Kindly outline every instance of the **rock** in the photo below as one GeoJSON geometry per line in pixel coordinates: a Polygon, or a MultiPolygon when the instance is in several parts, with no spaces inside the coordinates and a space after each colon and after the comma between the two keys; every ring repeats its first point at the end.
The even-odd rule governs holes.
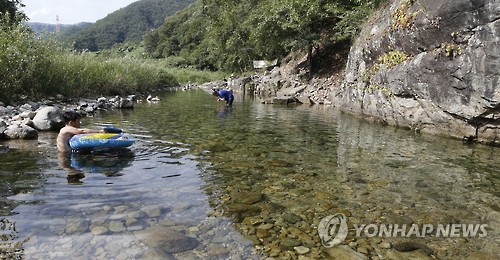
{"type": "Polygon", "coordinates": [[[301,104],[301,103],[296,97],[292,97],[282,96],[280,97],[274,97],[264,100],[263,103],[268,104],[289,105],[287,104],[301,104]]]}
{"type": "Polygon", "coordinates": [[[32,119],[36,116],[36,112],[32,111],[24,111],[26,112],[22,112],[20,115],[21,118],[27,118],[32,119]]]}
{"type": "Polygon", "coordinates": [[[123,109],[132,109],[134,107],[134,103],[133,100],[127,99],[121,99],[116,103],[116,107],[123,109]]]}
{"type": "Polygon", "coordinates": [[[256,230],[256,234],[255,234],[257,237],[261,239],[269,237],[270,235],[269,231],[266,229],[257,228],[256,230]]]}
{"type": "Polygon", "coordinates": [[[161,212],[161,211],[158,207],[153,205],[148,205],[150,206],[146,206],[142,208],[141,207],[141,211],[145,213],[148,216],[152,218],[154,218],[160,216],[161,212]]]}
{"type": "Polygon", "coordinates": [[[3,154],[8,152],[9,151],[9,147],[5,145],[0,145],[0,154],[3,154]]]}
{"type": "Polygon", "coordinates": [[[330,258],[331,259],[336,259],[340,260],[345,259],[360,260],[364,260],[368,259],[368,257],[360,253],[353,250],[353,249],[346,245],[336,245],[336,246],[329,248],[324,249],[324,251],[330,258]]]}
{"type": "Polygon", "coordinates": [[[399,252],[395,250],[391,249],[388,249],[386,255],[387,259],[393,260],[406,259],[433,259],[433,258],[429,256],[424,252],[421,249],[407,252],[399,252]]]}
{"type": "Polygon", "coordinates": [[[114,220],[116,221],[110,221],[109,226],[109,230],[113,232],[122,232],[126,230],[126,229],[122,221],[118,221],[114,220]]]}
{"type": "Polygon", "coordinates": [[[246,204],[251,205],[249,204],[254,204],[261,201],[263,198],[263,194],[259,193],[243,192],[239,192],[233,195],[233,197],[235,202],[237,203],[246,204]]]}
{"type": "Polygon", "coordinates": [[[482,252],[470,252],[465,259],[468,260],[493,260],[498,259],[498,256],[497,256],[482,252]]]}
{"type": "Polygon", "coordinates": [[[310,248],[303,246],[297,246],[293,248],[295,249],[294,250],[298,253],[297,254],[301,255],[306,254],[310,252],[310,248]]]}
{"type": "Polygon", "coordinates": [[[394,244],[393,247],[395,249],[398,251],[403,252],[412,251],[420,249],[428,255],[432,255],[433,254],[433,250],[427,246],[423,244],[416,242],[411,241],[407,242],[402,242],[394,244]]]}
{"type": "Polygon", "coordinates": [[[286,213],[283,217],[284,221],[290,224],[294,224],[302,220],[303,219],[299,216],[293,213],[286,213]]]}
{"type": "Polygon", "coordinates": [[[307,87],[305,86],[297,86],[299,87],[291,88],[283,88],[279,90],[277,94],[278,96],[289,97],[294,97],[298,94],[302,92],[307,87]]]}
{"type": "Polygon", "coordinates": [[[393,17],[395,7],[403,8],[402,1],[395,0],[378,11],[371,19],[376,22],[367,25],[351,48],[345,72],[346,75],[341,87],[333,94],[334,98],[333,102],[345,112],[369,116],[389,124],[407,126],[417,131],[450,135],[461,139],[500,143],[500,122],[499,117],[500,97],[499,72],[493,68],[500,68],[500,60],[497,56],[500,51],[500,32],[498,28],[498,7],[497,0],[484,0],[479,4],[469,0],[457,0],[452,3],[431,0],[413,1],[403,9],[405,13],[417,13],[408,24],[400,24],[393,17]]]}
{"type": "Polygon", "coordinates": [[[38,137],[38,132],[34,129],[32,127],[25,125],[19,125],[15,124],[17,125],[12,125],[8,126],[6,130],[4,132],[5,136],[9,139],[21,139],[30,140],[37,139],[38,137]]]}
{"type": "Polygon", "coordinates": [[[57,107],[50,106],[41,108],[33,119],[33,124],[37,130],[46,131],[56,131],[64,126],[64,121],[62,115],[62,113],[57,107]]]}
{"type": "Polygon", "coordinates": [[[90,228],[91,232],[95,235],[101,235],[105,234],[109,231],[107,227],[101,226],[94,226],[90,228]]]}
{"type": "Polygon", "coordinates": [[[389,249],[391,248],[391,244],[390,242],[386,242],[384,241],[378,244],[380,248],[385,249],[389,249]]]}
{"type": "Polygon", "coordinates": [[[4,140],[7,139],[6,135],[4,133],[6,129],[6,125],[1,124],[4,123],[1,119],[0,121],[0,140],[4,140]]]}
{"type": "Polygon", "coordinates": [[[259,207],[251,205],[235,203],[233,204],[231,204],[227,205],[227,210],[231,213],[236,213],[243,214],[244,217],[246,217],[258,214],[261,210],[259,207]]]}
{"type": "Polygon", "coordinates": [[[168,260],[175,260],[176,258],[171,254],[163,250],[155,248],[151,248],[144,252],[144,253],[141,258],[142,259],[149,259],[168,260]]]}
{"type": "Polygon", "coordinates": [[[187,236],[175,230],[166,227],[160,226],[153,226],[145,230],[139,231],[135,233],[136,237],[148,246],[157,249],[161,249],[166,252],[171,253],[178,253],[183,252],[194,249],[198,246],[199,242],[195,239],[187,236]]]}
{"type": "Polygon", "coordinates": [[[298,239],[285,238],[281,240],[280,245],[283,249],[288,250],[292,250],[293,248],[301,245],[301,241],[297,240],[298,239]]]}

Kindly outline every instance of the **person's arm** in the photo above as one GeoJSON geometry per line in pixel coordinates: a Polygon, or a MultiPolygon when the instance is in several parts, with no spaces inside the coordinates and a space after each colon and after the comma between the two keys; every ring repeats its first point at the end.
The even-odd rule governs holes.
{"type": "Polygon", "coordinates": [[[103,131],[104,130],[100,130],[85,128],[71,128],[73,129],[68,129],[67,133],[68,132],[74,135],[79,134],[99,133],[102,133],[103,131]]]}
{"type": "Polygon", "coordinates": [[[85,128],[81,128],[78,130],[80,130],[84,133],[82,134],[97,133],[102,133],[105,131],[101,129],[102,130],[93,129],[85,128]]]}

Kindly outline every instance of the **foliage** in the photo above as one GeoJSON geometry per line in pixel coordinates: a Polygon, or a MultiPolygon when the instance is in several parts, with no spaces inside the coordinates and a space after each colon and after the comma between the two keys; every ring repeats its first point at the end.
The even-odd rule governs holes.
{"type": "Polygon", "coordinates": [[[408,57],[404,52],[400,51],[391,51],[387,53],[385,53],[377,59],[378,62],[387,66],[389,69],[399,64],[408,59],[408,57]]]}
{"type": "Polygon", "coordinates": [[[450,36],[451,36],[452,39],[448,42],[442,42],[439,48],[437,49],[438,53],[452,59],[462,54],[462,47],[460,46],[460,42],[459,37],[460,39],[460,34],[457,32],[452,32],[450,36]]]}
{"type": "Polygon", "coordinates": [[[443,42],[438,50],[439,50],[439,52],[443,54],[443,55],[452,59],[462,54],[462,48],[457,44],[453,42],[443,43],[445,42],[443,42]]]}
{"type": "Polygon", "coordinates": [[[9,22],[9,24],[16,23],[23,21],[27,19],[26,15],[19,9],[25,5],[23,4],[22,4],[21,0],[3,0],[1,1],[0,2],[0,15],[4,15],[8,17],[10,19],[2,19],[2,22],[9,22]]]}
{"type": "Polygon", "coordinates": [[[128,6],[110,14],[106,17],[98,21],[94,24],[82,30],[78,30],[78,28],[68,28],[64,30],[61,36],[63,41],[77,50],[83,50],[96,51],[111,48],[114,44],[128,42],[140,42],[146,32],[163,24],[165,17],[171,15],[184,8],[196,0],[142,0],[133,3],[128,6]],[[74,32],[72,35],[70,29],[74,32]]]}
{"type": "Polygon", "coordinates": [[[392,27],[393,29],[402,28],[409,28],[411,25],[413,20],[417,14],[419,12],[410,12],[409,9],[413,4],[416,0],[406,0],[395,10],[392,16],[394,20],[392,27]]]}
{"type": "Polygon", "coordinates": [[[160,28],[151,31],[143,38],[146,51],[150,57],[157,58],[173,56],[182,56],[189,64],[201,69],[222,70],[240,72],[250,69],[252,65],[252,60],[259,59],[273,60],[282,58],[289,52],[294,50],[305,51],[310,54],[320,45],[353,38],[368,15],[385,0],[351,0],[347,1],[341,0],[330,1],[316,0],[202,0],[173,16],[167,18],[165,22],[160,28]]]}
{"type": "Polygon", "coordinates": [[[361,77],[364,81],[371,84],[371,82],[373,79],[374,75],[380,71],[381,67],[381,65],[385,65],[388,69],[390,69],[408,59],[408,57],[404,52],[400,51],[390,51],[390,52],[382,54],[381,56],[377,58],[377,62],[373,64],[370,69],[364,70],[361,76],[361,77]]]}
{"type": "MultiPolygon", "coordinates": [[[[121,56],[110,52],[105,55],[97,53],[71,51],[63,48],[54,38],[39,38],[30,30],[22,24],[16,24],[8,26],[10,18],[6,14],[0,21],[0,67],[4,68],[0,72],[0,101],[8,103],[24,97],[37,99],[49,95],[61,94],[70,97],[105,95],[122,95],[149,92],[162,87],[176,85],[189,82],[202,82],[222,77],[222,75],[188,69],[172,69],[165,63],[161,63],[155,60],[137,59],[130,55],[121,56]]],[[[129,47],[126,51],[135,49],[129,47]]]]}
{"type": "Polygon", "coordinates": [[[5,14],[0,20],[0,66],[3,70],[0,70],[0,100],[6,100],[17,95],[30,95],[42,91],[43,85],[36,79],[40,76],[38,68],[43,68],[47,67],[49,62],[47,58],[52,51],[53,45],[49,44],[38,44],[38,39],[25,27],[19,24],[11,24],[9,15],[5,14]],[[31,86],[26,89],[25,86],[31,86]]]}

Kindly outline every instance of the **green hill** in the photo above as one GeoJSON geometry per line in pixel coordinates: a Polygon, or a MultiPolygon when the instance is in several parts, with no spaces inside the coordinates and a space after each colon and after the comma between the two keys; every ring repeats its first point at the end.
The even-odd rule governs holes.
{"type": "MultiPolygon", "coordinates": [[[[74,24],[61,24],[60,27],[60,32],[58,36],[63,39],[69,37],[76,34],[85,29],[93,24],[94,23],[83,22],[82,23],[74,24]]],[[[57,25],[56,24],[52,24],[33,22],[28,22],[27,24],[34,32],[38,34],[51,33],[55,33],[57,25]]]]}
{"type": "Polygon", "coordinates": [[[61,35],[62,40],[70,44],[77,50],[83,50],[96,51],[111,48],[114,44],[128,42],[137,42],[141,41],[143,36],[146,32],[163,24],[165,18],[174,14],[178,11],[185,8],[196,0],[143,0],[133,3],[112,13],[83,30],[73,33],[63,32],[61,35]]]}

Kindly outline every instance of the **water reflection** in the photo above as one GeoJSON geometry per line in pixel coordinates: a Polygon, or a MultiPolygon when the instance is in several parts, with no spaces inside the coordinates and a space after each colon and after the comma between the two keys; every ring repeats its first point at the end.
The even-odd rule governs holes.
{"type": "Polygon", "coordinates": [[[58,162],[60,167],[66,171],[67,171],[67,179],[69,184],[79,184],[84,183],[80,180],[85,177],[85,174],[80,170],[76,168],[71,165],[71,155],[70,153],[66,153],[58,152],[58,162]]]}
{"type": "Polygon", "coordinates": [[[70,158],[71,160],[70,166],[78,170],[83,172],[96,173],[101,173],[108,177],[118,176],[122,174],[123,170],[131,165],[135,157],[134,153],[129,149],[111,149],[113,150],[95,151],[88,153],[72,153],[70,158]]]}
{"type": "Polygon", "coordinates": [[[123,170],[131,165],[135,157],[134,153],[129,149],[111,149],[94,151],[83,153],[58,153],[58,158],[59,166],[68,173],[68,183],[75,184],[81,184],[84,177],[85,179],[85,174],[96,174],[98,173],[103,174],[108,177],[118,176],[122,175],[123,170]]]}
{"type": "Polygon", "coordinates": [[[224,106],[217,106],[217,117],[220,118],[227,118],[231,116],[232,110],[233,109],[232,107],[224,106]]]}

